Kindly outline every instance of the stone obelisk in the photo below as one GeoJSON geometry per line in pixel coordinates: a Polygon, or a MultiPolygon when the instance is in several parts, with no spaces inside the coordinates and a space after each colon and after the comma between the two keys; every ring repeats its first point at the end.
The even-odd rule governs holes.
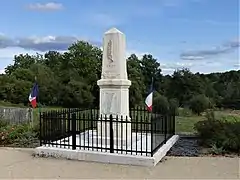
{"type": "MultiPolygon", "coordinates": [[[[130,122],[129,111],[129,88],[132,82],[128,78],[127,74],[126,53],[126,42],[125,35],[116,28],[112,28],[104,34],[103,43],[103,55],[102,70],[101,79],[96,82],[100,88],[100,115],[106,116],[113,115],[113,117],[119,116],[119,117],[123,116],[122,121],[126,121],[127,118],[130,122]]],[[[113,124],[114,137],[123,131],[123,135],[122,140],[126,139],[126,136],[131,137],[131,123],[119,123],[117,127],[113,124]],[[115,132],[118,131],[118,133],[115,132]]],[[[109,125],[106,123],[98,124],[98,135],[109,136],[109,127],[105,128],[104,124],[109,125]]]]}

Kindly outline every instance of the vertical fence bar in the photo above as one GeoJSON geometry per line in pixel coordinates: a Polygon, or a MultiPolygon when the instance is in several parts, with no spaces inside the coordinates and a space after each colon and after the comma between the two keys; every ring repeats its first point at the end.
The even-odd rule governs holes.
{"type": "MultiPolygon", "coordinates": [[[[136,148],[135,152],[136,150],[136,154],[137,156],[137,151],[138,149],[137,144],[137,140],[138,126],[138,118],[139,116],[137,113],[136,118],[136,138],[135,136],[136,147],[134,148],[136,148]]],[[[136,112],[138,113],[138,111],[136,112]]]]}
{"type": "Polygon", "coordinates": [[[175,122],[176,124],[175,119],[175,113],[173,116],[173,135],[175,135],[175,127],[176,125],[175,122]]]}
{"type": "Polygon", "coordinates": [[[87,131],[86,129],[87,134],[88,146],[88,151],[90,147],[89,141],[90,129],[89,125],[90,126],[89,124],[91,123],[90,120],[89,112],[87,112],[87,131]]]}
{"type": "Polygon", "coordinates": [[[107,129],[108,131],[107,127],[108,129],[107,125],[108,127],[109,117],[108,118],[106,114],[105,117],[105,121],[104,122],[105,126],[104,124],[105,130],[105,138],[104,136],[105,140],[105,147],[104,148],[106,153],[107,151],[108,139],[107,138],[108,136],[107,129]]]}
{"type": "Polygon", "coordinates": [[[120,119],[121,123],[120,122],[121,126],[121,154],[123,154],[123,126],[124,126],[123,122],[124,124],[123,117],[121,114],[121,121],[120,119]]]}
{"type": "Polygon", "coordinates": [[[49,122],[50,126],[50,130],[48,131],[49,135],[49,140],[48,138],[49,145],[52,145],[51,141],[52,143],[51,139],[52,141],[52,132],[54,132],[53,129],[53,124],[52,126],[53,122],[52,115],[52,111],[50,111],[49,115],[48,119],[49,117],[50,124],[49,122]]]}
{"type": "Polygon", "coordinates": [[[102,153],[102,142],[103,144],[102,139],[102,132],[103,134],[102,127],[102,123],[103,115],[101,113],[100,118],[100,129],[101,127],[100,131],[101,133],[99,134],[101,134],[100,138],[101,144],[101,149],[100,147],[102,153]]]}
{"type": "Polygon", "coordinates": [[[83,117],[82,115],[83,119],[83,134],[84,132],[83,136],[84,135],[83,137],[84,141],[83,139],[84,145],[84,151],[86,148],[86,116],[84,110],[83,112],[83,117]]]}
{"type": "Polygon", "coordinates": [[[110,118],[110,153],[114,153],[114,146],[113,131],[113,117],[111,113],[110,118]]]}
{"type": "MultiPolygon", "coordinates": [[[[143,150],[142,151],[143,141],[143,137],[142,139],[143,135],[142,137],[143,130],[142,127],[143,121],[143,117],[141,114],[140,119],[141,120],[140,123],[141,123],[140,126],[141,142],[141,148],[140,146],[141,150],[141,154],[142,156],[142,152],[143,150]]],[[[144,115],[145,115],[145,114],[144,113],[144,115]]]]}
{"type": "Polygon", "coordinates": [[[144,126],[146,137],[146,157],[148,154],[148,118],[150,117],[145,117],[145,122],[144,126]],[[147,123],[147,124],[146,125],[146,123],[147,123]]]}
{"type": "Polygon", "coordinates": [[[117,114],[116,119],[116,148],[117,150],[116,150],[118,154],[118,144],[119,140],[118,136],[119,134],[118,135],[119,126],[118,128],[119,122],[119,118],[117,114]]]}
{"type": "MultiPolygon", "coordinates": [[[[68,134],[67,138],[68,137],[67,139],[68,145],[70,145],[69,142],[70,144],[70,140],[69,136],[72,134],[71,129],[71,125],[72,127],[71,122],[71,111],[70,113],[71,109],[69,109],[71,108],[67,109],[67,115],[68,127],[68,131],[67,129],[68,133],[68,134]]],[[[67,146],[69,150],[70,146],[69,146],[67,146]]]]}
{"type": "Polygon", "coordinates": [[[70,109],[69,109],[65,112],[67,112],[67,125],[68,123],[67,131],[69,135],[70,133],[71,129],[70,131],[71,126],[70,121],[70,109]]]}
{"type": "Polygon", "coordinates": [[[168,116],[164,115],[164,142],[166,145],[167,137],[167,117],[168,116]]]}
{"type": "Polygon", "coordinates": [[[150,129],[151,132],[151,157],[153,157],[153,149],[154,151],[153,146],[153,118],[151,114],[150,124],[151,122],[151,128],[150,126],[151,130],[150,129]]]}
{"type": "Polygon", "coordinates": [[[39,124],[39,134],[40,146],[42,146],[42,120],[43,116],[42,118],[42,112],[40,112],[39,115],[39,121],[40,119],[39,124]]]}
{"type": "Polygon", "coordinates": [[[90,121],[91,119],[91,140],[92,152],[93,150],[94,145],[93,138],[93,134],[94,124],[94,120],[95,116],[93,114],[93,110],[91,109],[90,113],[92,113],[90,115],[91,117],[90,121]]]}
{"type": "Polygon", "coordinates": [[[76,113],[73,113],[72,116],[72,150],[76,150],[76,113]]]}
{"type": "Polygon", "coordinates": [[[128,118],[127,115],[125,120],[126,124],[126,144],[125,142],[126,150],[126,155],[128,151],[128,141],[127,141],[129,137],[128,136],[128,131],[131,131],[129,130],[128,129],[128,118]]]}

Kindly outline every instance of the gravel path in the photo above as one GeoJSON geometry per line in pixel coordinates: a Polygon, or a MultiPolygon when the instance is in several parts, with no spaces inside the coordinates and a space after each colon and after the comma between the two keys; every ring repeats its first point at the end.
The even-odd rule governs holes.
{"type": "Polygon", "coordinates": [[[32,156],[33,149],[22,149],[0,148],[0,178],[7,179],[73,179],[71,178],[79,179],[163,179],[235,179],[239,179],[239,158],[229,158],[223,157],[219,158],[209,157],[167,157],[166,160],[154,167],[150,168],[134,166],[128,166],[108,164],[93,163],[49,158],[36,158],[32,156]]]}
{"type": "Polygon", "coordinates": [[[201,147],[199,147],[196,137],[180,136],[179,140],[176,143],[171,149],[168,153],[167,155],[170,156],[183,156],[194,157],[198,156],[202,154],[201,151],[201,147]]]}

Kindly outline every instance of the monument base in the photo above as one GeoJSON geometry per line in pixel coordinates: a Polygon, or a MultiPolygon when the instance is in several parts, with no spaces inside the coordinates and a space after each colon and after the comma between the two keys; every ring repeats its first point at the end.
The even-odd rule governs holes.
{"type": "MultiPolygon", "coordinates": [[[[131,123],[127,122],[125,123],[120,120],[122,122],[113,122],[113,134],[114,142],[118,144],[123,144],[124,146],[127,145],[127,142],[131,142],[132,130],[131,123]]],[[[110,142],[110,122],[106,122],[105,121],[101,122],[98,122],[97,129],[97,137],[95,137],[101,139],[103,138],[107,139],[108,145],[110,142]]]]}
{"type": "Polygon", "coordinates": [[[114,149],[118,149],[118,146],[129,151],[121,151],[115,150],[114,153],[110,153],[109,146],[105,138],[102,142],[97,140],[97,131],[89,131],[77,135],[76,144],[77,145],[76,150],[72,150],[69,145],[72,145],[72,136],[57,141],[52,143],[62,144],[61,146],[51,145],[50,144],[44,145],[35,149],[35,154],[41,157],[50,157],[63,158],[82,161],[88,161],[106,163],[123,164],[127,165],[150,166],[154,166],[163,158],[178,139],[178,135],[173,136],[154,153],[152,157],[150,153],[141,153],[141,151],[151,151],[151,134],[144,135],[139,133],[132,133],[133,140],[132,143],[128,142],[125,145],[121,144],[117,145],[115,142],[114,149]],[[79,147],[80,145],[85,147],[79,147]]]}

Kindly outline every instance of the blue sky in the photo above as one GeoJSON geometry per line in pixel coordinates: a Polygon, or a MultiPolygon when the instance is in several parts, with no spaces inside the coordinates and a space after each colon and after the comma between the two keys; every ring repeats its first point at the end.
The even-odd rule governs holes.
{"type": "Polygon", "coordinates": [[[177,68],[187,67],[194,72],[200,72],[205,73],[235,69],[239,69],[239,0],[153,0],[149,1],[143,0],[119,1],[107,0],[58,0],[54,1],[42,0],[2,0],[0,8],[0,71],[4,69],[7,65],[12,63],[13,55],[23,53],[43,53],[48,50],[56,50],[63,51],[73,42],[77,40],[87,40],[97,45],[101,44],[103,33],[114,26],[127,35],[127,54],[135,53],[139,56],[145,53],[149,53],[156,57],[160,63],[164,74],[171,73],[177,68]]]}

